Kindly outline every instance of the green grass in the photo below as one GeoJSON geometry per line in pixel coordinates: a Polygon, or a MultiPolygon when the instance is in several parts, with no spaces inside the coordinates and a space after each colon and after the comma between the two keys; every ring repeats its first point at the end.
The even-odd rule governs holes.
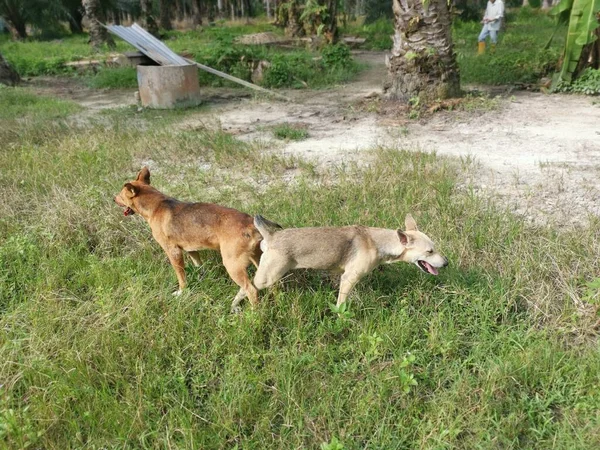
{"type": "Polygon", "coordinates": [[[598,448],[600,437],[600,356],[597,348],[594,309],[585,302],[586,284],[599,273],[600,221],[574,231],[534,227],[462,187],[462,165],[453,160],[395,149],[374,149],[371,165],[320,171],[301,161],[271,156],[258,145],[244,143],[218,129],[200,128],[179,132],[155,116],[145,129],[120,123],[68,128],[34,103],[24,115],[46,117],[38,122],[0,120],[0,209],[0,448],[318,448],[323,442],[348,448],[598,448]],[[273,219],[285,226],[315,226],[355,224],[398,228],[409,211],[451,262],[439,277],[429,277],[407,264],[385,265],[360,281],[351,298],[350,310],[337,315],[331,309],[337,289],[319,272],[297,272],[263,295],[259,309],[230,316],[228,307],[236,291],[215,252],[205,252],[202,268],[186,267],[190,287],[182,297],[171,297],[177,282],[164,254],[141,217],[124,217],[112,199],[125,181],[131,180],[142,164],[151,164],[154,186],[181,199],[219,202],[273,219]],[[289,169],[298,176],[290,183],[289,169]]]}
{"type": "Polygon", "coordinates": [[[24,89],[16,88],[11,88],[0,85],[0,120],[19,119],[54,119],[63,118],[81,109],[74,103],[36,94],[24,89]]]}
{"type": "Polygon", "coordinates": [[[121,68],[102,68],[97,73],[92,76],[86,77],[87,85],[93,88],[138,88],[137,77],[137,72],[135,68],[129,67],[123,67],[121,68]]]}
{"type": "Polygon", "coordinates": [[[307,139],[309,137],[309,133],[305,126],[303,126],[296,124],[283,123],[272,128],[273,135],[278,139],[287,140],[291,140],[298,141],[307,139]]]}

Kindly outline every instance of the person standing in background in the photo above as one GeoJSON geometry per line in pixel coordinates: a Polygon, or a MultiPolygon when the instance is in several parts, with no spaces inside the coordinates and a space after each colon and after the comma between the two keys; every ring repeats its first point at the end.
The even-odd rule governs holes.
{"type": "Polygon", "coordinates": [[[483,27],[478,39],[478,54],[482,54],[485,52],[486,42],[485,42],[488,35],[490,36],[491,44],[491,50],[494,52],[497,41],[497,36],[501,26],[504,15],[504,3],[500,0],[489,0],[487,4],[486,10],[482,21],[483,27]]]}

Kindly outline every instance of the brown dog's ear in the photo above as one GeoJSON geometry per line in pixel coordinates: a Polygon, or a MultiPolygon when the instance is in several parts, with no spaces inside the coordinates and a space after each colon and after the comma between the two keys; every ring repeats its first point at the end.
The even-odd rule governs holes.
{"type": "Polygon", "coordinates": [[[407,234],[401,230],[397,230],[397,231],[401,244],[406,247],[412,243],[412,238],[407,234]]]}
{"type": "Polygon", "coordinates": [[[405,227],[406,231],[418,231],[417,225],[415,220],[414,219],[411,214],[407,214],[406,218],[405,219],[405,227]]]}
{"type": "Polygon", "coordinates": [[[138,194],[139,190],[139,188],[130,183],[128,183],[124,186],[127,197],[132,198],[138,194]]]}
{"type": "Polygon", "coordinates": [[[136,181],[138,181],[146,184],[150,184],[150,172],[147,166],[144,166],[140,171],[137,176],[136,181]]]}

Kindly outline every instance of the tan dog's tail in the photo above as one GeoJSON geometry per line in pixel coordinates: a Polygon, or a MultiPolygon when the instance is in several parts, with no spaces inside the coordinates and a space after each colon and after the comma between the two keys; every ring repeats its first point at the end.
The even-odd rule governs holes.
{"type": "Polygon", "coordinates": [[[266,219],[260,215],[256,215],[254,218],[254,224],[256,228],[260,233],[265,241],[269,241],[270,237],[277,231],[282,229],[283,227],[276,223],[270,221],[266,219]]]}

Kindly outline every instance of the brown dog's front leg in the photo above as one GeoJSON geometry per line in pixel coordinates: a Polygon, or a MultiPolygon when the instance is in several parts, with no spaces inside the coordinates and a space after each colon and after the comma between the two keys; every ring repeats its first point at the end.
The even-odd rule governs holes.
{"type": "Polygon", "coordinates": [[[172,247],[168,249],[167,248],[166,252],[171,264],[175,270],[179,285],[179,290],[173,293],[173,295],[177,296],[181,295],[182,292],[185,287],[186,283],[185,273],[184,266],[184,259],[182,250],[178,247],[172,247]]]}

